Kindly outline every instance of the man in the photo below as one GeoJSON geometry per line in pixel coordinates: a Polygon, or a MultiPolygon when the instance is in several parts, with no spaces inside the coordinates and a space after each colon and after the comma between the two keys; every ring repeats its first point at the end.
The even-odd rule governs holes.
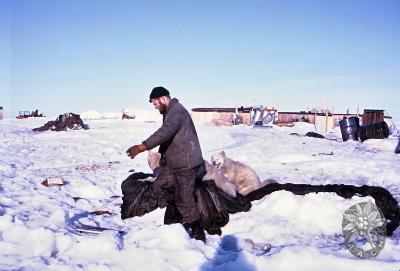
{"type": "Polygon", "coordinates": [[[203,228],[200,222],[200,215],[194,197],[194,190],[196,178],[201,179],[205,173],[205,167],[199,142],[195,128],[189,112],[180,104],[176,98],[172,99],[170,97],[169,91],[163,87],[155,87],[151,92],[149,100],[154,106],[163,116],[163,125],[153,134],[141,144],[132,146],[127,150],[128,156],[132,159],[138,154],[146,150],[149,150],[160,145],[159,152],[161,155],[161,163],[166,165],[168,178],[162,178],[172,183],[174,187],[175,203],[178,210],[183,217],[182,224],[191,228],[192,235],[195,239],[205,241],[205,236],[203,228]]]}

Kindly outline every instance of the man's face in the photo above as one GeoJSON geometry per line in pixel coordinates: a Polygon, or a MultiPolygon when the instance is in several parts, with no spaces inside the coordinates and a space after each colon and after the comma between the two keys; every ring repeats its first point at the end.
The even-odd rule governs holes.
{"type": "Polygon", "coordinates": [[[154,106],[154,108],[158,110],[161,113],[159,114],[164,114],[166,112],[166,108],[167,106],[164,99],[162,98],[164,97],[159,97],[161,98],[152,99],[151,101],[154,106]]]}

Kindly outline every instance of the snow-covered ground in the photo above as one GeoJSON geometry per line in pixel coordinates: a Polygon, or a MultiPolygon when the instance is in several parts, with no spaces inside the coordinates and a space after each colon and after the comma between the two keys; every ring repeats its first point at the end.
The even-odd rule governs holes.
{"type": "Polygon", "coordinates": [[[93,110],[81,112],[80,115],[83,120],[93,120],[116,119],[121,119],[122,117],[122,113],[128,114],[130,116],[134,116],[136,120],[143,121],[153,121],[159,119],[160,114],[155,110],[152,111],[132,108],[126,108],[128,109],[123,109],[119,112],[115,111],[97,111],[93,110]]]}
{"type": "MultiPolygon", "coordinates": [[[[141,142],[161,125],[159,114],[155,123],[138,119],[132,120],[86,120],[91,129],[63,132],[34,133],[30,129],[43,125],[49,118],[31,118],[22,120],[8,119],[0,120],[0,270],[227,270],[400,270],[400,229],[396,230],[393,236],[387,238],[385,246],[376,259],[362,260],[355,257],[345,248],[341,225],[344,211],[352,205],[372,198],[355,198],[347,200],[333,194],[325,193],[296,196],[288,192],[276,192],[254,203],[250,211],[231,215],[229,224],[223,228],[223,236],[207,236],[207,243],[190,239],[181,225],[163,225],[164,210],[157,210],[147,215],[122,221],[120,217],[120,186],[131,170],[149,172],[145,154],[141,154],[131,161],[124,152],[130,146],[141,142]],[[100,226],[114,229],[97,234],[78,234],[73,227],[77,223],[100,226]],[[40,183],[50,177],[61,177],[66,185],[46,187],[40,183]],[[90,212],[107,209],[111,214],[95,215],[90,212]],[[266,254],[264,246],[273,246],[266,254]]],[[[397,143],[397,137],[380,140],[368,140],[363,143],[354,141],[342,142],[339,128],[326,136],[332,140],[304,137],[304,133],[315,130],[311,125],[300,123],[292,128],[279,128],[252,129],[246,126],[220,127],[196,125],[205,158],[209,159],[212,153],[223,150],[232,158],[251,165],[263,179],[273,178],[281,182],[321,184],[339,183],[360,185],[364,184],[384,186],[400,201],[400,155],[393,152],[397,143]]]]}

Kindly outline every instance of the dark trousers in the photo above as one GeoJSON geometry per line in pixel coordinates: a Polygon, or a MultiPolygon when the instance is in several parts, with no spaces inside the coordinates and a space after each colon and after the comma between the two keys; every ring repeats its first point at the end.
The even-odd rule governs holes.
{"type": "Polygon", "coordinates": [[[194,193],[196,180],[202,180],[202,179],[206,172],[205,165],[203,164],[194,168],[174,173],[170,173],[166,166],[162,168],[160,174],[154,182],[153,187],[154,191],[158,196],[159,206],[164,207],[170,204],[175,204],[179,212],[183,216],[182,224],[191,223],[200,219],[200,215],[196,205],[194,193]]]}

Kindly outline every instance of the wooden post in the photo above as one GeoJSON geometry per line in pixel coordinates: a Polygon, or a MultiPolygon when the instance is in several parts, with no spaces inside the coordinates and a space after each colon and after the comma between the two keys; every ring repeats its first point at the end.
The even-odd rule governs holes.
{"type": "Polygon", "coordinates": [[[328,129],[328,106],[326,106],[325,119],[325,130],[327,133],[328,129]]]}

